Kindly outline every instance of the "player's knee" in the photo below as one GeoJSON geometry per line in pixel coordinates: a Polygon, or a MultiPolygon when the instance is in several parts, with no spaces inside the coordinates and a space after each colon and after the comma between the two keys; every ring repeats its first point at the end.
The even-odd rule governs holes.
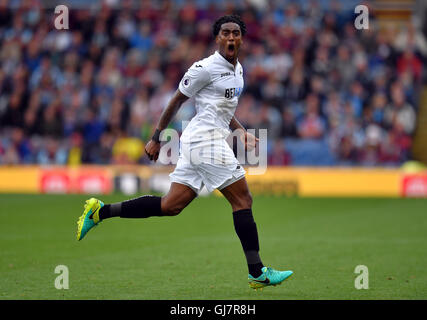
{"type": "Polygon", "coordinates": [[[170,208],[168,213],[169,213],[170,216],[175,216],[181,213],[183,209],[184,208],[178,207],[180,206],[176,206],[171,208],[170,208]]]}
{"type": "Polygon", "coordinates": [[[252,197],[250,193],[248,193],[243,196],[239,197],[232,205],[233,209],[233,211],[236,211],[246,209],[251,209],[252,207],[252,201],[253,203],[252,197]]]}
{"type": "Polygon", "coordinates": [[[179,214],[180,214],[183,209],[183,207],[179,205],[174,204],[170,204],[166,202],[163,206],[162,204],[162,212],[164,215],[171,216],[175,216],[179,214]]]}
{"type": "Polygon", "coordinates": [[[245,203],[248,209],[252,207],[252,203],[253,201],[252,197],[250,193],[248,193],[245,198],[245,203]]]}

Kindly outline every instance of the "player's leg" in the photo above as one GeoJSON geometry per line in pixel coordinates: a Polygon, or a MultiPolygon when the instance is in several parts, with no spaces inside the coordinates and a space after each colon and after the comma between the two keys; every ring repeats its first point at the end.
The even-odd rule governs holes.
{"type": "Polygon", "coordinates": [[[235,230],[241,242],[246,258],[248,266],[249,274],[248,278],[250,287],[256,289],[261,288],[265,286],[281,284],[281,282],[290,277],[294,273],[291,271],[278,271],[268,267],[264,267],[259,256],[259,243],[257,227],[252,214],[252,198],[245,177],[231,184],[220,190],[232,206],[233,214],[233,219],[235,230]]]}
{"type": "Polygon", "coordinates": [[[248,264],[249,273],[257,277],[262,273],[261,269],[264,267],[259,256],[259,244],[257,227],[252,214],[252,198],[245,177],[220,190],[221,192],[229,202],[232,208],[233,214],[233,219],[235,230],[241,242],[248,264]]]}
{"type": "Polygon", "coordinates": [[[197,195],[191,188],[183,184],[172,182],[168,193],[162,197],[148,195],[133,199],[104,206],[100,211],[100,220],[113,217],[130,218],[147,218],[153,216],[174,216],[179,214],[197,195]]]}
{"type": "Polygon", "coordinates": [[[173,182],[168,193],[162,197],[148,195],[125,201],[106,205],[100,200],[92,198],[85,203],[85,211],[78,221],[77,235],[77,239],[81,240],[91,228],[99,224],[102,220],[114,217],[129,218],[147,218],[153,216],[173,216],[178,214],[198,195],[191,188],[183,184],[173,182]]]}

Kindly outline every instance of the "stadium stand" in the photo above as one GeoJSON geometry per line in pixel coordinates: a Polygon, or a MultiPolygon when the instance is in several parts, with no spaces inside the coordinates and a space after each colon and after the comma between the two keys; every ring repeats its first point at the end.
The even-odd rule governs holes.
{"type": "MultiPolygon", "coordinates": [[[[144,142],[150,138],[154,125],[185,71],[195,61],[215,51],[211,33],[212,22],[221,14],[239,13],[247,25],[248,32],[240,58],[245,71],[245,89],[235,116],[248,128],[268,128],[268,153],[269,165],[346,166],[398,166],[412,158],[411,149],[416,128],[421,88],[426,82],[425,72],[427,45],[425,34],[410,21],[402,28],[378,28],[372,15],[369,30],[356,30],[354,26],[354,1],[282,1],[140,1],[136,7],[132,1],[79,1],[70,1],[70,30],[55,30],[53,9],[44,7],[39,1],[0,1],[0,164],[148,164],[148,159],[144,155],[144,142]]],[[[181,109],[171,127],[181,131],[181,121],[190,119],[194,112],[193,101],[189,100],[181,109]]]]}

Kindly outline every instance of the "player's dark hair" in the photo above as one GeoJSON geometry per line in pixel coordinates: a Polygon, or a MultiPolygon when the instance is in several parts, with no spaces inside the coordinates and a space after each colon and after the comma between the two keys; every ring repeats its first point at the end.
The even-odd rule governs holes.
{"type": "Polygon", "coordinates": [[[216,20],[214,24],[212,29],[214,37],[218,35],[221,28],[222,24],[230,22],[238,24],[240,27],[241,33],[243,37],[246,33],[246,27],[245,23],[241,20],[240,16],[236,15],[225,15],[227,16],[223,16],[216,20]]]}

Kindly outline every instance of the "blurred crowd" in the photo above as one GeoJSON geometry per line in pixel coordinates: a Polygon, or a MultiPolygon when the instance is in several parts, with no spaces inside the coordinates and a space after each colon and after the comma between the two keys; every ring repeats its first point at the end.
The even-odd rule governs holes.
{"type": "MultiPolygon", "coordinates": [[[[338,165],[398,165],[410,158],[411,143],[416,124],[418,89],[425,80],[427,45],[424,35],[409,22],[404,28],[377,29],[373,15],[368,30],[356,30],[354,26],[354,7],[344,8],[340,1],[329,1],[326,8],[315,1],[138,1],[138,7],[132,7],[133,1],[120,1],[120,8],[116,7],[117,1],[101,1],[97,7],[70,9],[69,30],[55,30],[53,9],[42,8],[38,1],[0,1],[0,164],[115,164],[148,163],[143,151],[163,110],[186,70],[192,63],[213,53],[216,47],[211,30],[213,22],[221,15],[235,13],[240,15],[247,25],[247,32],[239,59],[244,67],[245,87],[235,114],[246,128],[268,128],[268,164],[273,165],[325,164],[338,165]]],[[[194,115],[194,100],[189,100],[183,105],[170,127],[182,131],[182,120],[188,120],[194,115]]]]}

